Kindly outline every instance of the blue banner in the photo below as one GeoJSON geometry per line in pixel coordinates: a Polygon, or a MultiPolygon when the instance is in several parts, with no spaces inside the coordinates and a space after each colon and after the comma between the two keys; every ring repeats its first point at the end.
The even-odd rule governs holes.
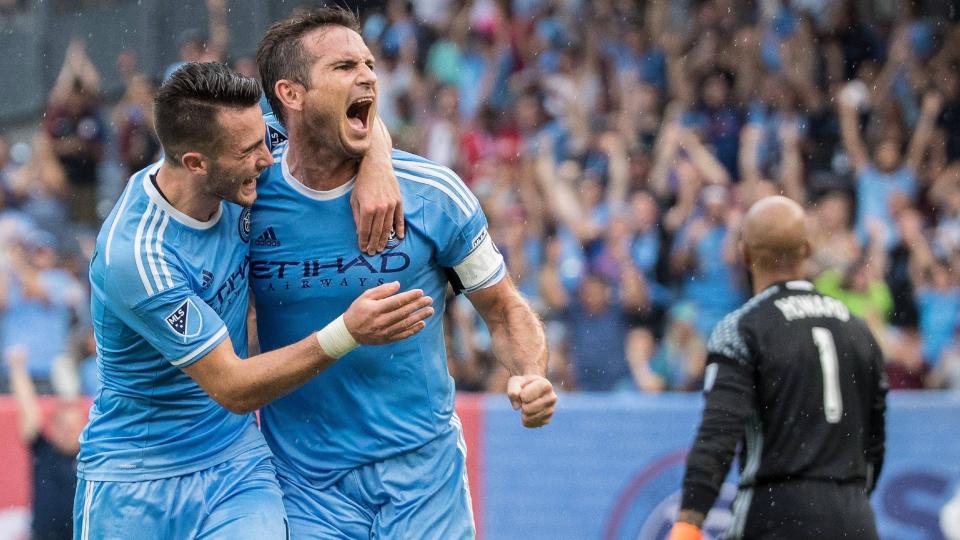
{"type": "MultiPolygon", "coordinates": [[[[484,426],[484,507],[482,528],[484,540],[549,539],[651,540],[664,538],[677,512],[685,458],[701,416],[702,399],[699,394],[634,395],[630,394],[593,395],[561,395],[560,406],[550,426],[541,430],[524,430],[505,399],[486,399],[484,426]]],[[[932,392],[894,393],[889,398],[886,463],[872,501],[882,538],[892,540],[944,538],[940,522],[943,507],[960,489],[960,393],[932,392]]],[[[737,489],[731,474],[705,525],[706,538],[718,538],[730,523],[729,508],[737,489]]]]}

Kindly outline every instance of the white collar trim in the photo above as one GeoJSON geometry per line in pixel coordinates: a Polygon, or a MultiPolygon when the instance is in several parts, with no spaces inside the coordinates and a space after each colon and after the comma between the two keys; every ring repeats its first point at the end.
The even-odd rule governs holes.
{"type": "Polygon", "coordinates": [[[287,160],[287,153],[289,150],[289,144],[283,150],[281,157],[281,168],[283,177],[288,184],[298,192],[304,196],[311,199],[321,201],[329,201],[340,197],[350,192],[356,182],[356,176],[352,177],[349,181],[333,189],[325,191],[312,189],[306,186],[291,174],[287,160]]]}
{"type": "Polygon", "coordinates": [[[162,163],[162,161],[155,164],[147,171],[143,178],[143,186],[146,193],[151,200],[162,210],[168,214],[176,221],[190,228],[201,230],[206,230],[211,228],[217,224],[223,213],[223,201],[220,202],[214,215],[208,221],[201,221],[191,217],[176,208],[167,201],[154,185],[151,177],[157,173],[162,163]]]}

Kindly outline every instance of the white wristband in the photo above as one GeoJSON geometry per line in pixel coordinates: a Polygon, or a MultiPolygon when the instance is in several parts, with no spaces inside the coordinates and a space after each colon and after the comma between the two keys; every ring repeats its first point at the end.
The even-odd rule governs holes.
{"type": "Polygon", "coordinates": [[[334,359],[338,359],[355,349],[359,344],[350,333],[346,326],[342,314],[339,317],[327,325],[321,330],[315,333],[317,340],[324,353],[334,359]]]}

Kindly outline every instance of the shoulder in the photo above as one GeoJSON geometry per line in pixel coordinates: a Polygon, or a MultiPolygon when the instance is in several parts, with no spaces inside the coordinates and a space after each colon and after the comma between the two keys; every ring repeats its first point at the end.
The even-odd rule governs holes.
{"type": "Polygon", "coordinates": [[[757,311],[760,306],[778,292],[778,288],[774,287],[761,292],[749,300],[740,308],[730,313],[719,322],[712,332],[707,344],[708,352],[722,355],[732,359],[743,360],[749,358],[749,351],[741,329],[743,320],[757,311]]]}
{"type": "Polygon", "coordinates": [[[133,303],[150,297],[174,286],[178,265],[174,246],[170,241],[170,217],[165,210],[146,198],[138,198],[132,193],[129,207],[117,215],[116,219],[111,225],[104,248],[103,275],[106,289],[133,303]]]}
{"type": "Polygon", "coordinates": [[[480,211],[479,201],[457,174],[449,168],[417,155],[394,149],[392,157],[394,170],[402,190],[410,192],[431,202],[439,204],[447,214],[453,217],[459,216],[470,217],[480,211]]]}

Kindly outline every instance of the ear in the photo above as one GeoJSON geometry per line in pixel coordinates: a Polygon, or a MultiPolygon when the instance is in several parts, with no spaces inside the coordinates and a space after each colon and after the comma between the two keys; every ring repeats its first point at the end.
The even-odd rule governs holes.
{"type": "Polygon", "coordinates": [[[287,110],[298,111],[302,111],[306,90],[302,84],[286,79],[281,79],[276,82],[274,86],[274,92],[278,99],[287,110]]]}
{"type": "Polygon", "coordinates": [[[809,258],[813,254],[813,249],[809,241],[805,240],[803,246],[802,259],[805,260],[809,258]]]}
{"type": "Polygon", "coordinates": [[[206,175],[208,172],[207,158],[202,154],[198,152],[186,152],[181,158],[181,164],[191,173],[197,175],[206,175]]]}
{"type": "Polygon", "coordinates": [[[739,245],[739,248],[742,258],[744,266],[748,271],[751,269],[751,258],[749,249],[746,243],[742,239],[738,241],[739,245]]]}

